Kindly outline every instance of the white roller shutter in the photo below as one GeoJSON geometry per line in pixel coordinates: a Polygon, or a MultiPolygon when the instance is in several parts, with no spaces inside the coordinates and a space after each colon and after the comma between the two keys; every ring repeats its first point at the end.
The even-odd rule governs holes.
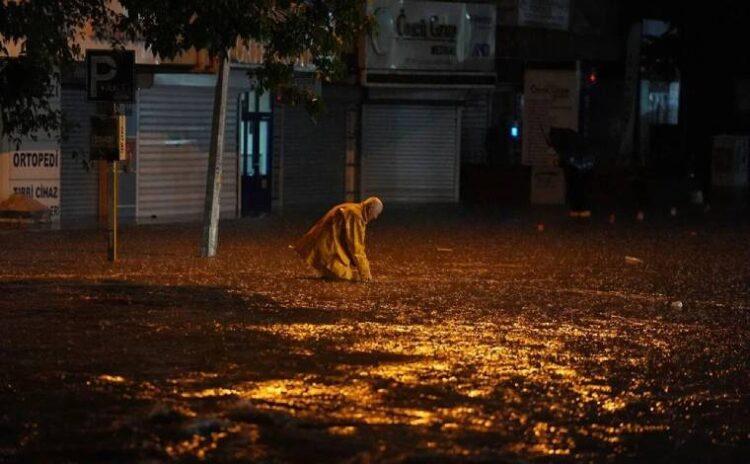
{"type": "Polygon", "coordinates": [[[455,106],[403,105],[393,104],[368,104],[363,107],[362,162],[362,187],[363,197],[374,195],[381,197],[385,201],[411,203],[440,203],[457,202],[459,198],[460,109],[455,106]]]}
{"type": "Polygon", "coordinates": [[[61,109],[69,128],[66,139],[61,141],[62,160],[61,165],[61,184],[60,188],[61,198],[61,220],[66,221],[71,220],[91,222],[98,218],[99,185],[98,166],[95,162],[89,166],[86,162],[89,158],[90,115],[94,114],[94,106],[87,101],[85,90],[81,88],[72,87],[62,87],[61,109]]]}
{"type": "MultiPolygon", "coordinates": [[[[203,211],[205,195],[206,177],[212,120],[214,86],[156,85],[152,88],[140,90],[139,97],[138,197],[138,215],[140,219],[179,217],[198,217],[203,211]]],[[[236,136],[238,89],[231,88],[228,94],[221,197],[221,217],[235,217],[237,204],[236,177],[236,136]]]]}

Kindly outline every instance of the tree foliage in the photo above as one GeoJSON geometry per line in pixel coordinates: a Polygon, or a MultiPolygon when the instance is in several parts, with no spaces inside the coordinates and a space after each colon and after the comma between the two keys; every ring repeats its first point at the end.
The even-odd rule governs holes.
{"type": "Polygon", "coordinates": [[[50,133],[60,128],[60,111],[49,104],[59,82],[60,70],[83,57],[79,44],[84,35],[88,24],[95,24],[94,31],[104,30],[111,22],[112,17],[107,0],[45,0],[39,1],[0,1],[0,114],[4,134],[18,144],[20,137],[42,131],[50,133]],[[21,54],[11,58],[11,47],[20,47],[21,54]]]}
{"type": "Polygon", "coordinates": [[[265,50],[262,66],[253,69],[248,73],[261,90],[275,90],[292,103],[305,103],[310,111],[318,110],[320,102],[310,90],[294,85],[294,64],[301,58],[307,58],[314,65],[316,77],[324,82],[344,76],[347,70],[343,57],[346,53],[354,51],[361,34],[370,29],[372,20],[366,15],[364,3],[354,0],[214,0],[209,2],[202,0],[120,0],[129,13],[120,17],[117,26],[131,40],[143,39],[150,49],[164,58],[171,58],[184,51],[192,49],[205,49],[220,60],[232,47],[248,45],[252,42],[262,44],[265,50]]]}
{"type": "Polygon", "coordinates": [[[205,49],[220,60],[231,48],[253,42],[262,44],[265,51],[262,64],[248,72],[260,90],[277,90],[290,104],[304,103],[310,112],[320,110],[321,103],[312,91],[294,84],[294,65],[300,57],[305,57],[315,68],[316,77],[324,81],[336,79],[346,72],[343,56],[354,51],[361,34],[372,26],[361,1],[351,0],[119,0],[125,10],[112,8],[110,0],[0,0],[0,106],[3,133],[16,141],[39,130],[50,132],[60,127],[60,114],[49,102],[63,68],[83,58],[79,44],[84,35],[91,32],[118,47],[128,41],[141,42],[161,58],[168,59],[190,49],[205,49]],[[22,44],[24,53],[11,59],[9,49],[10,44],[22,44]]]}

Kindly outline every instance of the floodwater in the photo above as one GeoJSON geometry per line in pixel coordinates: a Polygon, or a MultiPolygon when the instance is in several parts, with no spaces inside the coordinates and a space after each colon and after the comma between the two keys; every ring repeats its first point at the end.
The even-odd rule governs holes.
{"type": "Polygon", "coordinates": [[[0,232],[0,462],[540,462],[749,462],[750,450],[750,222],[731,218],[681,218],[640,223],[623,218],[613,226],[601,218],[579,224],[547,214],[544,232],[537,232],[539,216],[417,211],[387,212],[368,228],[367,245],[375,279],[371,285],[321,281],[287,247],[314,218],[271,217],[223,223],[218,258],[206,260],[197,257],[200,228],[194,225],[125,227],[119,263],[107,264],[105,234],[96,231],[0,232]]]}

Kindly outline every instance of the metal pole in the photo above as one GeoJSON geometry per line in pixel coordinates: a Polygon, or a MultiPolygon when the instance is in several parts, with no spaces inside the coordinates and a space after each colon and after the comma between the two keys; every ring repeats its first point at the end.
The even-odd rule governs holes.
{"type": "Polygon", "coordinates": [[[110,193],[110,211],[108,225],[108,260],[114,263],[117,259],[117,215],[118,193],[118,161],[112,161],[112,179],[110,193]]]}

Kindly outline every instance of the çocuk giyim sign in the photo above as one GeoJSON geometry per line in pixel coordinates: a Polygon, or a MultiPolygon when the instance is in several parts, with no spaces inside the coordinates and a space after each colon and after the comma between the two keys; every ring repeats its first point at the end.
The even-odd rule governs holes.
{"type": "Polygon", "coordinates": [[[403,2],[396,0],[376,0],[368,3],[368,10],[377,22],[377,26],[367,41],[366,66],[368,70],[404,70],[476,72],[494,72],[496,14],[494,4],[477,4],[434,2],[403,2]]]}

